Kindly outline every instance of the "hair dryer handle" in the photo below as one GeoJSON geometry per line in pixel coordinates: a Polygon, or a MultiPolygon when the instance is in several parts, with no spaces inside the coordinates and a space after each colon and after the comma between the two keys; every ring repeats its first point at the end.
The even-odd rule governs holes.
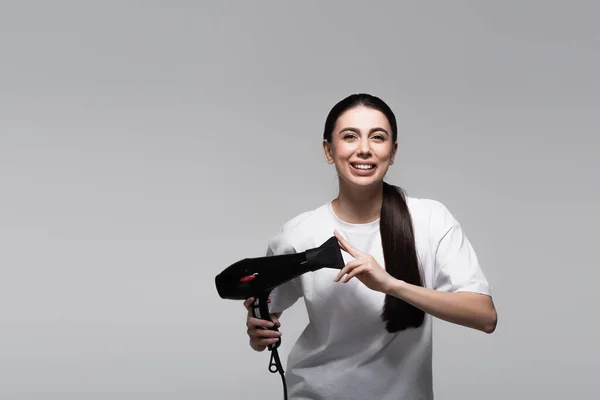
{"type": "MultiPolygon", "coordinates": [[[[252,311],[253,317],[265,320],[271,322],[273,322],[270,317],[270,314],[268,306],[269,300],[269,293],[261,293],[260,295],[256,296],[252,305],[252,311]]],[[[268,345],[269,350],[272,350],[280,346],[281,340],[281,336],[275,344],[268,345]]],[[[278,328],[275,324],[272,328],[262,328],[265,329],[270,329],[278,332],[278,328]]]]}

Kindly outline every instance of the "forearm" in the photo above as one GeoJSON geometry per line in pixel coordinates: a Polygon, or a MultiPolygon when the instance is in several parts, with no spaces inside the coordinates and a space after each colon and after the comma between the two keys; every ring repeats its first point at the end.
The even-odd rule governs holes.
{"type": "Polygon", "coordinates": [[[395,280],[385,293],[401,299],[431,315],[442,320],[479,330],[487,333],[491,333],[495,330],[497,319],[497,314],[492,300],[489,296],[477,293],[469,292],[443,292],[410,284],[399,280],[395,280]]]}

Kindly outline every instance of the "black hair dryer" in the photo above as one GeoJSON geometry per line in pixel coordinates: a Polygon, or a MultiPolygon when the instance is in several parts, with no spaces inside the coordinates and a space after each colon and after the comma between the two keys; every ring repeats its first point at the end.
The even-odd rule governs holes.
{"type": "MultiPolygon", "coordinates": [[[[315,271],[323,268],[342,269],[345,265],[337,238],[333,236],[318,247],[309,249],[300,253],[296,253],[243,259],[231,265],[216,276],[215,280],[217,292],[222,299],[243,300],[253,297],[252,313],[255,318],[260,318],[272,322],[268,306],[269,295],[273,289],[305,273],[315,271]]],[[[282,377],[284,386],[284,398],[287,399],[287,390],[285,382],[284,373],[276,348],[281,344],[281,339],[274,344],[267,346],[272,353],[269,370],[274,373],[279,371],[282,377]]],[[[276,326],[269,329],[278,330],[276,326]]]]}

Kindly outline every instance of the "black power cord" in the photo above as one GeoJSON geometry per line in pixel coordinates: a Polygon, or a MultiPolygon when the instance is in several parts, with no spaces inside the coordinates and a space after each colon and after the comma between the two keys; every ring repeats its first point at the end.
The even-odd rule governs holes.
{"type": "Polygon", "coordinates": [[[285,378],[284,373],[285,373],[280,359],[277,347],[273,346],[274,347],[270,349],[271,353],[271,357],[269,367],[269,371],[273,373],[280,373],[283,385],[284,396],[284,400],[288,400],[287,391],[287,387],[285,378]]]}

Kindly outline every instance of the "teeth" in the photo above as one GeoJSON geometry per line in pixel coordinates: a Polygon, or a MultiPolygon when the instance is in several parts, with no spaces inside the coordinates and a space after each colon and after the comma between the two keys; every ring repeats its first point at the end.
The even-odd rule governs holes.
{"type": "Polygon", "coordinates": [[[357,164],[353,164],[354,167],[358,169],[368,170],[373,168],[373,165],[365,165],[357,164]]]}

